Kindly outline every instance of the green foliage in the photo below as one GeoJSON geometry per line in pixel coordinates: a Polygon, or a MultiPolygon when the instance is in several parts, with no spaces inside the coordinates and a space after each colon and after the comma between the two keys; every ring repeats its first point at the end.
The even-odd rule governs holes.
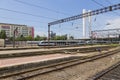
{"type": "Polygon", "coordinates": [[[67,40],[67,35],[58,36],[60,35],[56,36],[53,38],[51,39],[54,40],[67,40]]]}
{"type": "Polygon", "coordinates": [[[32,36],[27,36],[29,37],[25,37],[27,41],[32,41],[33,40],[32,36]]]}
{"type": "MultiPolygon", "coordinates": [[[[16,38],[15,40],[18,41],[30,41],[34,40],[37,41],[46,40],[48,38],[45,36],[39,36],[38,34],[35,38],[31,38],[33,37],[31,36],[24,37],[22,34],[21,36],[16,38]]],[[[63,35],[59,36],[59,35],[52,38],[50,39],[53,40],[67,40],[67,34],[63,35]]],[[[11,37],[10,39],[12,42],[13,38],[13,37],[11,37]]],[[[73,39],[74,39],[74,37],[70,37],[73,39]]]]}
{"type": "Polygon", "coordinates": [[[15,40],[18,41],[26,41],[26,39],[22,34],[21,36],[16,38],[15,40]]]}
{"type": "Polygon", "coordinates": [[[34,39],[35,41],[46,40],[47,38],[48,37],[42,36],[37,35],[34,39]]]}
{"type": "Polygon", "coordinates": [[[12,41],[13,41],[13,37],[10,37],[9,40],[12,41]]]}
{"type": "Polygon", "coordinates": [[[1,30],[0,35],[1,40],[2,39],[6,39],[7,38],[6,33],[4,30],[1,30]]]}
{"type": "MultiPolygon", "coordinates": [[[[34,41],[46,40],[48,38],[44,36],[39,36],[38,34],[35,38],[31,38],[33,37],[31,36],[24,37],[22,34],[21,36],[16,38],[15,40],[18,41],[29,41],[36,40],[34,41]]],[[[12,42],[13,38],[13,37],[11,37],[10,39],[12,42]]]]}
{"type": "MultiPolygon", "coordinates": [[[[18,41],[32,41],[33,40],[32,36],[30,36],[24,37],[22,34],[21,36],[16,38],[15,40],[18,41]]],[[[12,39],[12,38],[11,37],[11,39],[12,39]]]]}
{"type": "Polygon", "coordinates": [[[40,36],[38,34],[34,39],[35,41],[39,41],[40,40],[40,36]]]}
{"type": "Polygon", "coordinates": [[[72,40],[75,38],[72,36],[70,36],[69,39],[72,40]]]}
{"type": "Polygon", "coordinates": [[[5,43],[5,39],[7,38],[5,30],[1,30],[0,34],[0,38],[3,39],[4,39],[4,48],[6,46],[5,43]]]}
{"type": "Polygon", "coordinates": [[[108,44],[111,46],[120,46],[120,44],[108,44]]]}

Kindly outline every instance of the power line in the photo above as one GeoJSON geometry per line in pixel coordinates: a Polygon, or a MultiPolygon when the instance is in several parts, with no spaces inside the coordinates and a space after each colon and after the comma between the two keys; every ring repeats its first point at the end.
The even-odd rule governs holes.
{"type": "Polygon", "coordinates": [[[112,5],[112,3],[108,0],[104,0],[107,2],[112,5]]]}
{"type": "MultiPolygon", "coordinates": [[[[38,23],[48,23],[46,22],[35,21],[31,20],[23,19],[22,20],[22,21],[30,21],[38,23]]],[[[13,19],[17,20],[21,20],[22,19],[19,19],[12,18],[4,17],[0,16],[0,18],[3,18],[13,20],[13,19]]],[[[40,28],[45,29],[44,27],[40,27],[40,28]]]]}
{"type": "MultiPolygon", "coordinates": [[[[105,6],[98,2],[94,0],[92,0],[92,1],[100,6],[105,7],[105,6]]],[[[119,16],[120,16],[120,14],[115,12],[112,12],[115,14],[119,16]]]]}
{"type": "MultiPolygon", "coordinates": [[[[23,22],[24,21],[28,21],[35,22],[39,23],[37,22],[42,23],[48,23],[46,22],[37,21],[35,20],[36,21],[32,20],[22,19],[23,22]]],[[[22,20],[20,19],[18,19],[7,17],[0,16],[0,18],[4,18],[14,20],[12,19],[18,20],[22,20]]]]}
{"type": "MultiPolygon", "coordinates": [[[[48,17],[37,15],[24,12],[12,10],[4,8],[0,8],[0,10],[2,10],[12,12],[20,14],[28,15],[36,17],[44,18],[49,19],[56,20],[58,19],[48,17]]],[[[8,17],[4,17],[2,18],[6,18],[8,17]]],[[[14,18],[10,18],[8,19],[12,19],[14,18]]],[[[35,21],[33,22],[37,22],[39,21],[35,21]]],[[[1,17],[1,16],[0,15],[0,17],[1,17]]]]}
{"type": "Polygon", "coordinates": [[[59,14],[70,15],[66,13],[65,13],[55,10],[41,6],[36,5],[29,3],[18,0],[14,0],[14,1],[27,5],[39,8],[50,11],[50,12],[61,13],[59,14]]]}
{"type": "MultiPolygon", "coordinates": [[[[104,0],[111,5],[113,4],[108,0],[104,0]]],[[[116,14],[120,16],[120,14],[116,12],[113,12],[116,14]]]]}
{"type": "Polygon", "coordinates": [[[103,4],[96,2],[98,1],[93,0],[92,1],[100,6],[104,7],[104,5],[101,5],[103,4]]]}
{"type": "Polygon", "coordinates": [[[56,20],[56,19],[44,16],[36,15],[32,14],[19,11],[12,10],[3,8],[0,8],[0,10],[2,10],[12,12],[22,14],[28,15],[36,17],[44,18],[49,19],[56,20]]]}

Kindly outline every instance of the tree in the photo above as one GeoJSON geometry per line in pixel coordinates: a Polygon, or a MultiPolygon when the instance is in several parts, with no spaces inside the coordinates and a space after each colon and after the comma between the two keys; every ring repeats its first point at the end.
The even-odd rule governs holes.
{"type": "Polygon", "coordinates": [[[38,34],[34,39],[35,41],[39,41],[40,40],[40,36],[38,34]]]}
{"type": "Polygon", "coordinates": [[[39,39],[41,40],[47,40],[47,37],[44,36],[39,39]]]}
{"type": "Polygon", "coordinates": [[[27,42],[28,41],[32,41],[33,40],[32,36],[27,36],[29,37],[26,37],[27,42]]]}
{"type": "Polygon", "coordinates": [[[55,38],[56,34],[57,33],[55,33],[52,31],[51,30],[50,38],[53,39],[55,38]]]}
{"type": "Polygon", "coordinates": [[[21,42],[22,41],[26,41],[26,39],[22,34],[20,37],[21,42]]]}
{"type": "Polygon", "coordinates": [[[9,40],[12,41],[13,41],[13,37],[10,37],[9,40]]]}
{"type": "Polygon", "coordinates": [[[67,34],[61,36],[59,35],[55,36],[52,40],[67,40],[67,34]]]}
{"type": "Polygon", "coordinates": [[[0,38],[5,39],[6,39],[7,35],[6,37],[6,32],[3,30],[1,30],[0,34],[0,38]]]}
{"type": "Polygon", "coordinates": [[[45,36],[41,36],[37,35],[34,39],[35,41],[46,40],[48,38],[45,36]]]}
{"type": "Polygon", "coordinates": [[[26,41],[26,38],[22,35],[20,35],[20,36],[15,39],[15,40],[20,41],[26,41]]]}
{"type": "Polygon", "coordinates": [[[4,48],[5,46],[5,39],[7,38],[5,30],[1,30],[0,34],[0,38],[4,39],[4,48]]]}
{"type": "Polygon", "coordinates": [[[75,38],[72,36],[70,36],[69,39],[72,40],[75,38]]]}

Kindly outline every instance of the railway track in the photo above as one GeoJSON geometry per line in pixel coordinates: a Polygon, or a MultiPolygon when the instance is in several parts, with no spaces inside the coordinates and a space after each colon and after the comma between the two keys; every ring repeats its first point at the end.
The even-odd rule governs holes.
{"type": "Polygon", "coordinates": [[[81,64],[92,61],[102,58],[115,54],[119,52],[120,52],[120,50],[118,49],[110,52],[108,52],[104,54],[96,55],[91,57],[87,57],[80,59],[80,58],[67,61],[65,61],[60,63],[54,64],[50,64],[52,65],[37,68],[31,69],[24,71],[19,72],[12,74],[0,76],[0,80],[23,80],[28,79],[34,77],[38,75],[40,75],[54,71],[60,70],[68,67],[76,65],[81,64]]]}
{"type": "Polygon", "coordinates": [[[102,71],[94,76],[91,80],[120,80],[120,62],[119,62],[114,65],[110,67],[105,70],[102,71]]]}

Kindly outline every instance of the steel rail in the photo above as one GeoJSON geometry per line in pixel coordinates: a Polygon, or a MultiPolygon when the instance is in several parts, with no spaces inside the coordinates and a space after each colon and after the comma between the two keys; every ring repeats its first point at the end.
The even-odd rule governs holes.
{"type": "Polygon", "coordinates": [[[87,62],[92,61],[106,57],[117,53],[120,52],[120,51],[118,48],[117,50],[111,51],[104,54],[101,54],[90,57],[86,57],[82,59],[78,58],[80,59],[76,59],[68,61],[62,62],[63,63],[54,64],[47,66],[41,67],[36,69],[32,69],[27,71],[21,72],[17,72],[19,73],[4,76],[1,76],[0,79],[3,79],[13,77],[15,78],[15,76],[17,80],[23,80],[31,78],[36,76],[39,75],[47,73],[54,71],[60,70],[68,67],[73,66],[80,64],[86,63],[87,62]]]}
{"type": "Polygon", "coordinates": [[[102,76],[104,79],[104,75],[109,74],[109,72],[113,71],[115,69],[120,66],[120,61],[118,62],[112,66],[100,72],[93,76],[91,80],[101,80],[102,76]]]}

